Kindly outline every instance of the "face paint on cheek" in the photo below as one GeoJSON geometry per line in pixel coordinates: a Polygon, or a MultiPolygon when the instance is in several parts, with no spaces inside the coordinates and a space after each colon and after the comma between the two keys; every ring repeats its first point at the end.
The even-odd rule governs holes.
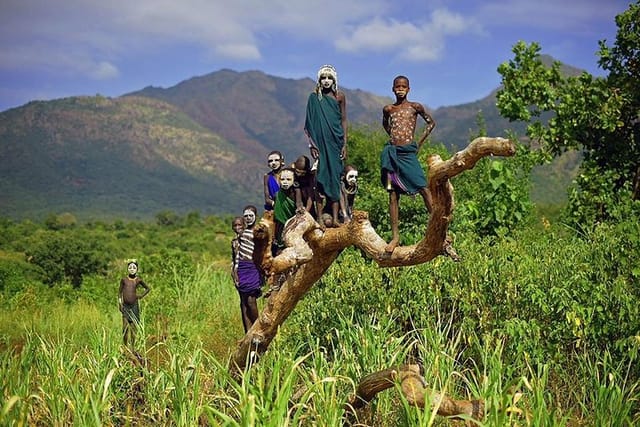
{"type": "Polygon", "coordinates": [[[349,172],[346,176],[346,181],[351,185],[353,185],[357,183],[358,172],[349,172]]]}
{"type": "Polygon", "coordinates": [[[138,269],[137,265],[133,263],[132,263],[128,265],[128,271],[131,276],[133,276],[137,273],[138,269]]]}
{"type": "Polygon", "coordinates": [[[332,78],[323,76],[320,79],[320,83],[323,88],[327,89],[332,87],[334,83],[334,81],[332,78]]]}
{"type": "Polygon", "coordinates": [[[294,183],[294,179],[293,174],[289,171],[284,172],[286,173],[281,174],[280,179],[280,186],[285,190],[286,190],[292,187],[294,183]]]}
{"type": "Polygon", "coordinates": [[[279,156],[270,156],[267,161],[269,168],[273,170],[277,170],[281,165],[281,160],[279,156]]]}
{"type": "Polygon", "coordinates": [[[251,210],[246,210],[243,212],[243,216],[245,223],[246,226],[250,226],[254,224],[255,222],[255,213],[251,210]]]}

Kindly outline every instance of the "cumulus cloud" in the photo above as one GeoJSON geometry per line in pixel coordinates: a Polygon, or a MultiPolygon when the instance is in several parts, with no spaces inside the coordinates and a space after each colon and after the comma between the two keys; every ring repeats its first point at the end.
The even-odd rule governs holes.
{"type": "Polygon", "coordinates": [[[435,9],[424,25],[418,26],[410,22],[402,22],[392,19],[384,20],[377,18],[353,28],[349,33],[337,39],[336,44],[337,49],[354,53],[371,51],[382,52],[395,52],[395,56],[404,59],[414,61],[433,61],[440,57],[445,46],[445,41],[448,36],[465,33],[482,33],[482,28],[473,18],[466,18],[459,14],[451,12],[446,9],[435,9]]]}
{"type": "Polygon", "coordinates": [[[585,25],[607,5],[600,0],[566,0],[560,4],[554,0],[488,0],[475,8],[441,0],[424,0],[420,5],[408,0],[325,0],[320,3],[309,0],[235,0],[230,2],[225,0],[112,0],[105,2],[90,0],[67,0],[60,2],[37,0],[3,0],[0,4],[0,68],[18,69],[33,66],[45,66],[94,79],[114,78],[119,75],[118,68],[124,61],[151,51],[157,52],[178,46],[197,50],[204,58],[249,63],[264,59],[266,49],[277,43],[295,42],[334,47],[336,53],[385,53],[391,58],[417,62],[434,61],[442,57],[450,37],[466,34],[484,34],[483,26],[522,24],[535,21],[537,25],[585,25]]]}

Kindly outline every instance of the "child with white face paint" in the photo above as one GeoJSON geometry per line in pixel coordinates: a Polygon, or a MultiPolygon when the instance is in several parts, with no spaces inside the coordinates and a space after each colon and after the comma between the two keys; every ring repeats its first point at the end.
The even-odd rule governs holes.
{"type": "Polygon", "coordinates": [[[255,226],[257,214],[257,210],[255,206],[250,205],[243,208],[243,218],[245,227],[239,237],[239,246],[237,258],[237,280],[236,287],[239,293],[241,313],[243,322],[244,331],[246,333],[258,317],[257,299],[262,295],[261,287],[263,283],[263,279],[259,270],[253,261],[254,242],[253,241],[253,230],[255,226]]]}
{"type": "Polygon", "coordinates": [[[150,288],[141,278],[137,276],[138,270],[138,264],[137,260],[133,259],[127,262],[127,266],[128,276],[121,279],[119,290],[119,308],[122,314],[123,326],[123,341],[125,346],[129,345],[133,351],[135,341],[136,329],[140,322],[140,310],[138,300],[149,294],[150,288]],[[143,288],[143,293],[137,294],[138,287],[143,288]]]}
{"type": "Polygon", "coordinates": [[[358,185],[357,181],[358,177],[358,171],[353,165],[347,165],[345,168],[341,185],[341,195],[340,206],[342,219],[344,223],[348,223],[352,218],[355,196],[358,190],[358,185]]]}
{"type": "Polygon", "coordinates": [[[267,157],[267,163],[270,170],[264,174],[263,185],[264,183],[264,201],[265,199],[264,209],[268,211],[272,210],[275,202],[275,196],[279,189],[280,180],[279,179],[280,172],[284,164],[284,158],[280,151],[271,151],[267,157]]]}
{"type": "Polygon", "coordinates": [[[232,228],[236,236],[231,240],[231,272],[232,278],[236,287],[238,286],[238,273],[237,275],[238,258],[240,243],[240,238],[244,230],[245,226],[243,217],[239,216],[233,219],[232,224],[232,228]]]}
{"type": "Polygon", "coordinates": [[[295,171],[291,168],[284,168],[281,172],[280,176],[281,186],[280,191],[277,193],[274,208],[274,217],[276,225],[275,241],[279,248],[283,248],[282,233],[285,224],[295,213],[298,208],[303,208],[301,191],[299,187],[295,186],[295,171]]]}
{"type": "MultiPolygon", "coordinates": [[[[338,90],[338,77],[336,69],[331,65],[324,65],[317,71],[317,80],[315,89],[309,96],[307,100],[305,124],[304,129],[308,137],[310,150],[312,158],[317,161],[316,182],[318,192],[323,195],[332,216],[332,225],[338,227],[340,194],[340,178],[343,168],[343,161],[347,156],[347,128],[346,97],[344,93],[338,90]]],[[[318,211],[316,215],[320,223],[322,211],[318,211]]]]}

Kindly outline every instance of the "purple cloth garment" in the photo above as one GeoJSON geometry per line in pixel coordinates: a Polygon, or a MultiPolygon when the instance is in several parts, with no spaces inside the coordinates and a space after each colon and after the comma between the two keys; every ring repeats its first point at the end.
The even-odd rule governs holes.
{"type": "Polygon", "coordinates": [[[238,265],[238,284],[237,289],[241,292],[252,292],[261,288],[262,282],[260,273],[253,261],[245,260],[239,260],[238,265]]]}

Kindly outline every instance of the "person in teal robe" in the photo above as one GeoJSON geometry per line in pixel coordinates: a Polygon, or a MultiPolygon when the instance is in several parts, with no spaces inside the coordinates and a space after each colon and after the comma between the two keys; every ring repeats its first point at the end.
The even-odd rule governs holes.
{"type": "MultiPolygon", "coordinates": [[[[309,147],[313,158],[318,161],[316,176],[316,180],[319,192],[326,198],[332,216],[333,226],[338,226],[339,222],[338,216],[341,191],[341,175],[343,171],[343,161],[346,157],[347,124],[346,115],[346,99],[344,93],[337,90],[337,73],[334,67],[325,64],[318,72],[318,77],[315,91],[310,94],[307,101],[305,125],[304,129],[309,139],[309,147]]],[[[320,219],[322,211],[316,213],[320,219]]]]}

